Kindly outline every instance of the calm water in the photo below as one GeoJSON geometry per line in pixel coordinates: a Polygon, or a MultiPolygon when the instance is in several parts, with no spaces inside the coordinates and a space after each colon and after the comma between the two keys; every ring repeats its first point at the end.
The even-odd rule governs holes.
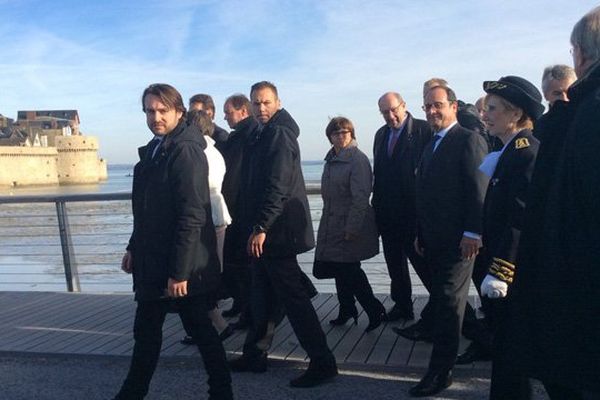
{"type": "MultiPolygon", "coordinates": [[[[97,193],[127,192],[131,191],[132,182],[133,164],[116,164],[108,166],[108,180],[99,184],[79,185],[57,186],[22,187],[12,188],[0,188],[0,196],[15,195],[57,194],[97,193]]],[[[307,161],[302,163],[304,177],[307,182],[320,182],[323,166],[323,161],[307,161]]]]}

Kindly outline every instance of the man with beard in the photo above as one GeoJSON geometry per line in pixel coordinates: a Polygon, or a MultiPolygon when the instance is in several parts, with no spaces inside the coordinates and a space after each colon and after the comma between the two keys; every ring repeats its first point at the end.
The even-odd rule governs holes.
{"type": "Polygon", "coordinates": [[[185,108],[180,94],[174,87],[164,84],[152,84],[143,92],[142,103],[148,126],[155,137],[148,145],[139,149],[140,161],[135,165],[132,195],[134,228],[122,262],[122,270],[133,275],[135,298],[137,305],[134,327],[135,343],[129,372],[115,400],[144,399],[157,364],[162,344],[162,329],[167,312],[177,312],[186,330],[195,340],[203,359],[205,368],[209,376],[209,399],[232,399],[231,381],[221,340],[208,318],[208,299],[218,286],[220,267],[216,251],[216,236],[211,214],[208,180],[208,165],[203,150],[207,145],[198,129],[185,123],[185,108]]]}

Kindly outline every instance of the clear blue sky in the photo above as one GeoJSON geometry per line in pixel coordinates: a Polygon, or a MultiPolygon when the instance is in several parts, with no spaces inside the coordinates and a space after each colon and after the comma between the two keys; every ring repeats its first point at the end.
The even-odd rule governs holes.
{"type": "Polygon", "coordinates": [[[389,90],[400,91],[415,117],[423,118],[421,92],[422,82],[434,76],[446,78],[462,100],[473,102],[482,94],[481,81],[519,74],[539,86],[543,67],[555,63],[571,64],[569,37],[573,24],[598,2],[576,0],[438,1],[271,0],[241,1],[125,1],[105,0],[101,2],[66,1],[0,0],[0,113],[14,119],[19,109],[79,109],[82,133],[99,136],[102,156],[110,163],[131,163],[136,161],[136,148],[151,138],[141,111],[140,96],[147,84],[158,82],[170,83],[180,90],[186,101],[193,93],[211,93],[217,105],[216,123],[224,127],[222,104],[227,96],[236,92],[248,93],[251,84],[260,80],[270,80],[278,86],[283,106],[295,117],[301,128],[300,143],[304,160],[321,159],[329,146],[323,132],[330,116],[343,115],[354,121],[360,146],[370,155],[374,131],[384,123],[377,109],[377,97],[389,90]]]}

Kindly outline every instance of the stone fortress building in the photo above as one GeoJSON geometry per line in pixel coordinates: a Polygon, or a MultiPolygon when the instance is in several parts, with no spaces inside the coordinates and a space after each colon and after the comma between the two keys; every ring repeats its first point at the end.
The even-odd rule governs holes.
{"type": "Polygon", "coordinates": [[[96,137],[82,135],[79,130],[80,119],[77,110],[52,110],[50,111],[19,111],[16,121],[0,115],[0,186],[52,185],[65,184],[92,184],[107,179],[107,162],[98,157],[99,144],[96,137]]]}

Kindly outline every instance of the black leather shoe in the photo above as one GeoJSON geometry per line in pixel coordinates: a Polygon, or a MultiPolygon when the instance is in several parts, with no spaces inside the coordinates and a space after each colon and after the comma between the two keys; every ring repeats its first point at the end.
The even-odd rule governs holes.
{"type": "Polygon", "coordinates": [[[398,306],[399,305],[395,305],[387,312],[386,319],[388,321],[395,321],[403,319],[404,320],[414,320],[414,313],[412,309],[404,309],[398,306]]]}
{"type": "Polygon", "coordinates": [[[186,345],[191,345],[195,344],[195,343],[192,337],[186,335],[181,341],[180,339],[180,343],[186,345]]]}
{"type": "Polygon", "coordinates": [[[457,358],[455,364],[459,365],[470,364],[476,361],[491,361],[491,356],[490,352],[482,348],[482,346],[472,342],[467,348],[464,353],[460,354],[457,358]]]}
{"type": "Polygon", "coordinates": [[[308,388],[317,386],[331,381],[339,374],[335,363],[325,366],[316,366],[311,363],[306,371],[305,371],[298,377],[290,381],[290,386],[298,388],[308,388]]]}
{"type": "Polygon", "coordinates": [[[392,330],[397,334],[409,340],[418,341],[432,342],[432,333],[428,330],[422,328],[422,324],[419,322],[406,328],[392,327],[392,330]]]}
{"type": "Polygon", "coordinates": [[[439,372],[428,372],[419,383],[409,390],[409,394],[413,397],[422,397],[431,396],[436,394],[449,387],[452,383],[452,372],[451,371],[439,372]]]}
{"type": "Polygon", "coordinates": [[[357,313],[356,313],[352,315],[345,315],[339,314],[338,317],[329,321],[329,324],[336,326],[344,325],[351,319],[355,320],[354,321],[354,325],[357,325],[357,321],[358,317],[357,313]]]}
{"type": "Polygon", "coordinates": [[[382,322],[386,320],[386,314],[384,310],[382,313],[373,316],[373,317],[369,316],[369,323],[367,327],[365,329],[365,333],[371,332],[380,326],[382,322]]]}
{"type": "Polygon", "coordinates": [[[267,371],[267,353],[263,353],[257,356],[247,356],[243,355],[239,358],[228,361],[228,364],[231,371],[236,372],[246,372],[263,373],[267,371]]]}

